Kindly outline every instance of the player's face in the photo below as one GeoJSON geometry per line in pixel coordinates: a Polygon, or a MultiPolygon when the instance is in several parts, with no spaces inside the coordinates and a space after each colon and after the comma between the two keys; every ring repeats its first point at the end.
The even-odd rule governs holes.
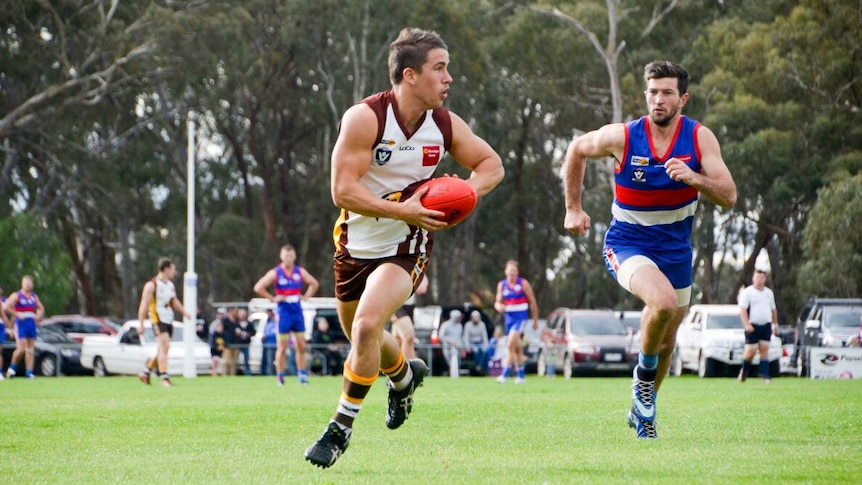
{"type": "Polygon", "coordinates": [[[166,268],[165,271],[166,275],[168,279],[172,280],[175,278],[176,274],[176,265],[172,265],[166,268]]]}
{"type": "Polygon", "coordinates": [[[448,71],[449,59],[449,54],[447,50],[440,48],[436,48],[429,51],[426,62],[423,64],[421,73],[417,73],[416,82],[417,91],[426,105],[433,109],[442,107],[443,103],[447,97],[452,78],[448,71]]]}
{"type": "Polygon", "coordinates": [[[659,126],[667,126],[679,116],[680,111],[688,98],[688,94],[680,95],[678,87],[678,79],[674,78],[648,79],[645,95],[649,111],[650,121],[659,126]]]}
{"type": "Polygon", "coordinates": [[[23,290],[27,292],[32,291],[32,290],[34,286],[33,280],[27,277],[26,277],[22,279],[22,283],[21,286],[23,290]]]}
{"type": "Polygon", "coordinates": [[[512,281],[516,279],[517,278],[519,274],[518,267],[514,265],[507,265],[504,272],[507,278],[508,279],[512,281]]]}
{"type": "Polygon", "coordinates": [[[280,259],[282,263],[286,266],[292,266],[296,259],[296,251],[283,249],[280,253],[280,259]]]}

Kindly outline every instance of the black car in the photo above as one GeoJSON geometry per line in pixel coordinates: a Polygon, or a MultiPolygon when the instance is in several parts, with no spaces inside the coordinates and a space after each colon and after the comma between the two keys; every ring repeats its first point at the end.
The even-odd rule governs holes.
{"type": "MultiPolygon", "coordinates": [[[[35,345],[35,353],[34,370],[36,375],[45,376],[72,375],[85,375],[91,373],[86,369],[82,368],[80,360],[81,350],[81,344],[73,340],[63,332],[50,327],[39,328],[35,345]]],[[[3,369],[4,374],[11,362],[12,354],[15,348],[15,342],[8,339],[3,346],[3,363],[8,367],[3,369]]],[[[17,378],[23,377],[24,373],[23,366],[23,357],[19,362],[17,378]]]]}
{"type": "Polygon", "coordinates": [[[802,376],[808,376],[810,372],[809,355],[809,349],[816,347],[842,347],[846,345],[848,339],[859,331],[860,323],[862,319],[862,299],[856,298],[809,298],[802,310],[797,320],[796,333],[797,342],[795,355],[791,358],[791,362],[795,362],[798,374],[802,376]]]}

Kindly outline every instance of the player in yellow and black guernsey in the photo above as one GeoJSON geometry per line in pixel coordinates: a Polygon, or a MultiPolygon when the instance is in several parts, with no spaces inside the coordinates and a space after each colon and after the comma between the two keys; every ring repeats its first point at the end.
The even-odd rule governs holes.
{"type": "Polygon", "coordinates": [[[176,265],[168,258],[160,258],[158,262],[158,274],[144,285],[138,313],[139,324],[138,333],[143,337],[145,330],[145,322],[148,318],[156,335],[157,347],[157,354],[146,361],[144,370],[139,375],[140,380],[146,384],[150,384],[150,373],[157,367],[164,386],[169,388],[171,384],[168,373],[168,354],[173,330],[174,310],[180,313],[185,317],[191,319],[191,315],[186,311],[176,295],[176,290],[173,280],[176,275],[176,265]]]}

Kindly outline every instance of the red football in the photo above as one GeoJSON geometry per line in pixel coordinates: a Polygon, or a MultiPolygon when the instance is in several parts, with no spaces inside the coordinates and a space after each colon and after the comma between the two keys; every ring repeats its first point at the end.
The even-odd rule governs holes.
{"type": "Polygon", "coordinates": [[[473,211],[477,204],[478,197],[474,188],[464,180],[454,177],[441,177],[430,179],[418,188],[428,187],[429,189],[420,200],[424,207],[444,212],[445,216],[439,219],[453,226],[462,221],[473,211]]]}

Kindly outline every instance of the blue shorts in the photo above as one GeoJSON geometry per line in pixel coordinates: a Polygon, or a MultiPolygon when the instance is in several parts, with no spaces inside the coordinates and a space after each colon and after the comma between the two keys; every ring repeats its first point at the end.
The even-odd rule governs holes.
{"type": "Polygon", "coordinates": [[[644,256],[656,264],[661,272],[666,276],[675,289],[684,289],[692,286],[692,256],[691,251],[680,253],[663,253],[646,250],[642,247],[628,246],[618,246],[610,247],[606,245],[603,251],[603,256],[608,271],[625,289],[628,282],[619,281],[618,269],[627,260],[636,256],[644,256]]]}
{"type": "Polygon", "coordinates": [[[527,320],[507,321],[506,323],[505,334],[508,335],[513,331],[523,334],[525,326],[527,320]]]}
{"type": "Polygon", "coordinates": [[[31,319],[27,319],[22,321],[20,320],[16,322],[17,336],[20,340],[21,338],[28,339],[37,339],[37,331],[36,324],[35,320],[31,319]]]}
{"type": "Polygon", "coordinates": [[[0,323],[0,344],[1,344],[5,343],[6,339],[6,331],[4,323],[0,323]]]}
{"type": "Polygon", "coordinates": [[[305,323],[303,313],[296,314],[296,313],[280,313],[278,315],[278,334],[287,334],[293,332],[305,333],[305,323]]]}

